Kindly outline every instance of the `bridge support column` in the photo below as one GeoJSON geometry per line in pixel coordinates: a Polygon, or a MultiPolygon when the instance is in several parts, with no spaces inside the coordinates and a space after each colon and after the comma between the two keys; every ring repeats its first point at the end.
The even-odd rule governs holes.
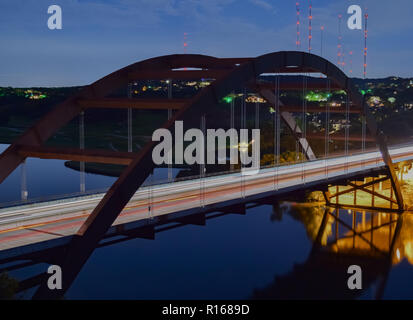
{"type": "MultiPolygon", "coordinates": [[[[366,102],[366,94],[360,102],[363,112],[363,118],[365,118],[366,125],[370,132],[375,138],[377,144],[381,153],[383,161],[387,168],[387,173],[391,182],[392,187],[394,190],[399,210],[403,210],[404,208],[403,194],[402,194],[399,182],[392,159],[388,150],[386,138],[383,132],[380,130],[378,128],[366,102]]],[[[363,130],[363,134],[365,134],[365,130],[363,130]]],[[[365,139],[363,135],[363,142],[365,139]]]]}

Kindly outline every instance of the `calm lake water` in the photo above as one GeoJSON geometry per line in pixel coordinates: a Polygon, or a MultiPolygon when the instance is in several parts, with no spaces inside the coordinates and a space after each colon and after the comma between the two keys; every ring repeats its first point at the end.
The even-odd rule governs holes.
{"type": "MultiPolygon", "coordinates": [[[[321,247],[315,247],[314,242],[320,229],[325,211],[321,207],[305,204],[281,203],[273,206],[264,205],[249,209],[246,215],[229,214],[215,219],[208,220],[206,226],[189,225],[156,234],[155,240],[136,239],[96,249],[65,296],[68,299],[238,299],[261,298],[312,298],[324,296],[342,298],[371,299],[375,297],[384,279],[385,285],[381,296],[385,299],[413,298],[413,219],[407,213],[401,231],[395,243],[396,256],[389,259],[387,255],[395,230],[397,216],[358,213],[355,218],[357,229],[361,236],[355,238],[346,227],[352,224],[352,213],[340,212],[340,223],[329,214],[321,239],[321,247]],[[351,291],[347,288],[347,267],[354,263],[362,263],[363,275],[363,290],[351,291]],[[371,242],[370,233],[362,231],[368,229],[372,216],[376,228],[371,242]],[[336,223],[340,227],[336,235],[336,223]]],[[[30,197],[71,193],[79,191],[79,173],[64,166],[64,161],[28,159],[27,164],[27,180],[30,197]]],[[[20,171],[16,170],[0,187],[0,202],[18,200],[20,195],[20,171]]],[[[86,174],[86,186],[88,190],[102,189],[110,186],[115,179],[93,174],[86,174]]],[[[46,263],[25,269],[9,272],[10,276],[21,280],[34,273],[46,270],[46,263]]],[[[29,291],[18,297],[29,298],[33,291],[29,291]]]]}

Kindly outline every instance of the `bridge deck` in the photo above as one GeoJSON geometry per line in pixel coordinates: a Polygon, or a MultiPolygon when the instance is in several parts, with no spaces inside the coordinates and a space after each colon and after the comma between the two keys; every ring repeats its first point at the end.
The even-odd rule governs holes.
{"type": "MultiPolygon", "coordinates": [[[[274,168],[261,169],[257,175],[243,176],[239,173],[235,173],[204,178],[202,182],[198,179],[172,183],[139,189],[117,219],[113,226],[134,222],[139,222],[143,225],[153,218],[165,216],[172,213],[197,213],[200,209],[211,210],[242,202],[247,202],[293,190],[306,189],[325,183],[328,176],[328,182],[385,167],[379,151],[334,158],[325,160],[319,160],[274,168]],[[201,193],[201,184],[205,192],[201,193]],[[150,203],[151,211],[147,210],[150,203]]],[[[74,235],[87,217],[103,196],[103,193],[89,196],[6,208],[0,210],[0,252],[4,254],[10,250],[29,245],[44,243],[74,235]]],[[[390,153],[395,162],[413,159],[413,147],[405,146],[391,149],[390,153]]]]}

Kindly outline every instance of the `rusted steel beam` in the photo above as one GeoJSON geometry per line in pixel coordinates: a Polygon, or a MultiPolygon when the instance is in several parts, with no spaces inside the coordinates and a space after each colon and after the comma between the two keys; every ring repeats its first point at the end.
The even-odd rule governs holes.
{"type": "Polygon", "coordinates": [[[78,100],[78,104],[84,108],[102,108],[125,109],[129,108],[136,109],[159,110],[165,110],[170,109],[179,110],[191,101],[187,99],[140,99],[118,98],[103,98],[101,99],[84,99],[78,100]]]}
{"type": "MultiPolygon", "coordinates": [[[[225,69],[232,68],[243,63],[253,60],[255,58],[218,58],[210,56],[195,54],[173,54],[175,55],[163,56],[162,64],[165,66],[160,69],[180,69],[187,68],[216,69],[225,69]]],[[[151,59],[147,60],[150,61],[151,59]]]]}
{"type": "Polygon", "coordinates": [[[389,177],[385,177],[372,181],[368,182],[364,184],[355,186],[345,190],[339,192],[334,194],[330,194],[330,199],[334,197],[335,197],[352,192],[359,189],[366,188],[373,185],[374,184],[378,183],[383,182],[389,179],[389,177]]]}
{"type": "MultiPolygon", "coordinates": [[[[293,114],[289,112],[282,112],[280,109],[284,107],[283,102],[279,101],[280,110],[281,116],[280,114],[280,119],[287,125],[294,137],[301,146],[304,151],[305,156],[310,160],[315,160],[316,157],[307,139],[302,137],[302,131],[295,118],[293,114]]],[[[263,89],[259,91],[260,95],[270,103],[275,110],[276,102],[276,98],[273,91],[269,89],[263,89]]]]}
{"type": "MultiPolygon", "coordinates": [[[[371,195],[376,196],[385,200],[393,203],[398,204],[396,200],[390,198],[377,192],[367,189],[368,186],[374,185],[378,183],[383,182],[390,179],[389,177],[386,177],[371,181],[368,183],[360,185],[350,182],[348,182],[349,188],[345,190],[330,195],[329,199],[336,198],[342,195],[354,192],[358,190],[368,193],[371,195]]],[[[332,204],[336,204],[340,205],[340,203],[334,203],[332,204]]]]}
{"type": "MultiPolygon", "coordinates": [[[[300,106],[293,106],[285,105],[280,107],[280,111],[294,112],[298,113],[302,113],[304,107],[300,106]]],[[[327,107],[307,106],[305,110],[309,113],[322,113],[327,112],[327,107]]],[[[342,114],[346,113],[346,108],[342,107],[330,107],[329,110],[330,113],[338,113],[342,114]]],[[[349,113],[355,114],[359,114],[363,112],[361,111],[363,110],[357,109],[353,107],[353,106],[349,108],[349,113]]]]}
{"type": "Polygon", "coordinates": [[[391,213],[400,213],[400,209],[398,208],[390,208],[374,206],[363,205],[345,204],[341,204],[331,203],[327,206],[334,207],[344,209],[353,209],[371,212],[384,213],[382,212],[391,213]]]}
{"type": "Polygon", "coordinates": [[[26,158],[17,152],[20,145],[40,146],[60,128],[62,127],[77,115],[81,110],[80,106],[77,105],[73,99],[69,99],[58,106],[37,122],[34,126],[29,129],[0,155],[0,183],[2,183],[7,176],[14,171],[21,162],[26,158]]]}
{"type": "Polygon", "coordinates": [[[209,69],[205,70],[146,70],[138,72],[128,73],[128,79],[132,81],[137,80],[165,80],[169,79],[176,80],[181,80],[204,79],[217,79],[227,74],[232,70],[230,69],[209,69]]]}
{"type": "MultiPolygon", "coordinates": [[[[359,190],[370,194],[374,196],[376,196],[383,199],[393,203],[398,204],[396,200],[392,199],[391,198],[381,194],[377,192],[374,192],[368,189],[362,188],[356,188],[359,190]]],[[[349,181],[349,185],[354,187],[358,186],[357,185],[350,182],[349,181]]]]}
{"type": "MultiPolygon", "coordinates": [[[[325,135],[323,132],[322,134],[316,133],[308,133],[307,131],[306,136],[306,137],[310,139],[323,140],[325,139],[325,135]]],[[[346,138],[344,134],[336,135],[338,134],[330,134],[329,137],[330,140],[343,141],[345,141],[346,138]]],[[[358,135],[350,135],[348,138],[349,141],[362,141],[362,137],[358,135]]],[[[373,139],[375,138],[370,136],[371,137],[366,137],[366,139],[365,141],[369,142],[373,142],[377,140],[373,139]]]]}
{"type": "Polygon", "coordinates": [[[100,99],[115,91],[129,82],[128,75],[135,72],[141,72],[145,70],[161,70],[188,67],[186,68],[232,68],[237,61],[242,63],[243,59],[224,60],[214,57],[202,55],[187,54],[185,55],[170,55],[152,58],[132,64],[116,71],[100,79],[83,89],[79,93],[58,105],[50,112],[29,129],[8,148],[0,155],[0,183],[23,162],[25,158],[17,153],[18,145],[25,145],[40,146],[58,130],[79,114],[83,108],[76,103],[80,99],[100,99]]]}
{"type": "Polygon", "coordinates": [[[24,157],[29,157],[45,159],[52,159],[67,160],[100,163],[110,164],[129,165],[132,160],[136,157],[136,153],[126,152],[118,152],[103,150],[83,150],[72,148],[60,148],[40,146],[41,147],[31,146],[21,146],[18,151],[18,154],[24,157]]]}
{"type": "MultiPolygon", "coordinates": [[[[227,66],[237,66],[244,63],[254,60],[254,58],[249,57],[245,58],[219,58],[220,62],[221,63],[225,64],[227,66]]],[[[216,65],[215,68],[220,66],[216,65]]]]}
{"type": "Polygon", "coordinates": [[[286,67],[281,67],[278,69],[276,70],[280,73],[322,73],[320,72],[321,71],[311,67],[297,66],[288,66],[286,67]]]}
{"type": "MultiPolygon", "coordinates": [[[[280,90],[293,90],[302,91],[303,89],[303,83],[298,81],[280,81],[280,90]]],[[[312,81],[311,78],[308,78],[307,86],[307,90],[315,90],[326,91],[327,89],[327,84],[325,80],[323,81],[312,81]]],[[[275,86],[274,83],[262,81],[258,81],[254,84],[251,85],[260,88],[265,88],[274,90],[275,86]]],[[[331,90],[341,90],[343,89],[336,84],[332,83],[331,82],[330,89],[331,90]]]]}

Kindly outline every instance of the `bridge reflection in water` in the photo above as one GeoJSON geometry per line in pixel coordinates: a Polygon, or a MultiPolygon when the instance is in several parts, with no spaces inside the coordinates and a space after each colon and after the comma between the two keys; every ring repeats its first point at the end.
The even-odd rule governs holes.
{"type": "MultiPolygon", "coordinates": [[[[256,299],[349,299],[359,298],[374,290],[373,298],[382,298],[390,269],[405,258],[413,265],[413,215],[407,212],[402,214],[381,212],[368,212],[335,208],[313,203],[274,202],[271,220],[276,223],[286,214],[303,224],[312,243],[312,250],[304,263],[296,265],[289,273],[276,277],[273,283],[266,287],[256,288],[249,298],[256,299]],[[347,268],[351,265],[359,265],[363,272],[363,290],[349,290],[347,286],[348,273],[347,268]]],[[[205,226],[209,220],[232,214],[246,214],[252,208],[262,206],[262,202],[237,209],[235,207],[229,208],[227,212],[210,212],[203,216],[193,215],[177,219],[169,217],[157,222],[154,228],[140,226],[135,228],[133,223],[116,226],[95,249],[138,238],[155,239],[155,233],[162,232],[192,224],[205,226]]],[[[32,253],[6,258],[0,260],[0,273],[7,271],[23,270],[39,263],[58,264],[70,249],[71,241],[52,248],[43,247],[36,252],[35,248],[32,253]]],[[[17,293],[30,292],[48,279],[49,274],[40,273],[20,281],[15,289],[17,293]]],[[[38,296],[34,293],[35,298],[49,298],[45,295],[38,296]]],[[[289,241],[295,241],[292,237],[289,241]]],[[[52,297],[56,298],[55,292],[52,297]]]]}
{"type": "MultiPolygon", "coordinates": [[[[309,204],[298,204],[290,209],[289,213],[305,225],[308,235],[313,241],[312,249],[305,262],[294,266],[293,270],[284,275],[275,277],[274,282],[269,286],[255,290],[252,296],[253,299],[355,299],[368,296],[377,299],[382,299],[391,267],[406,259],[413,265],[413,216],[409,213],[400,214],[377,212],[363,212],[330,207],[316,207],[309,204]],[[347,273],[348,267],[355,264],[362,268],[362,290],[350,290],[347,285],[347,280],[352,275],[347,273]]],[[[281,219],[283,208],[275,207],[272,217],[276,220],[281,219]]]]}

